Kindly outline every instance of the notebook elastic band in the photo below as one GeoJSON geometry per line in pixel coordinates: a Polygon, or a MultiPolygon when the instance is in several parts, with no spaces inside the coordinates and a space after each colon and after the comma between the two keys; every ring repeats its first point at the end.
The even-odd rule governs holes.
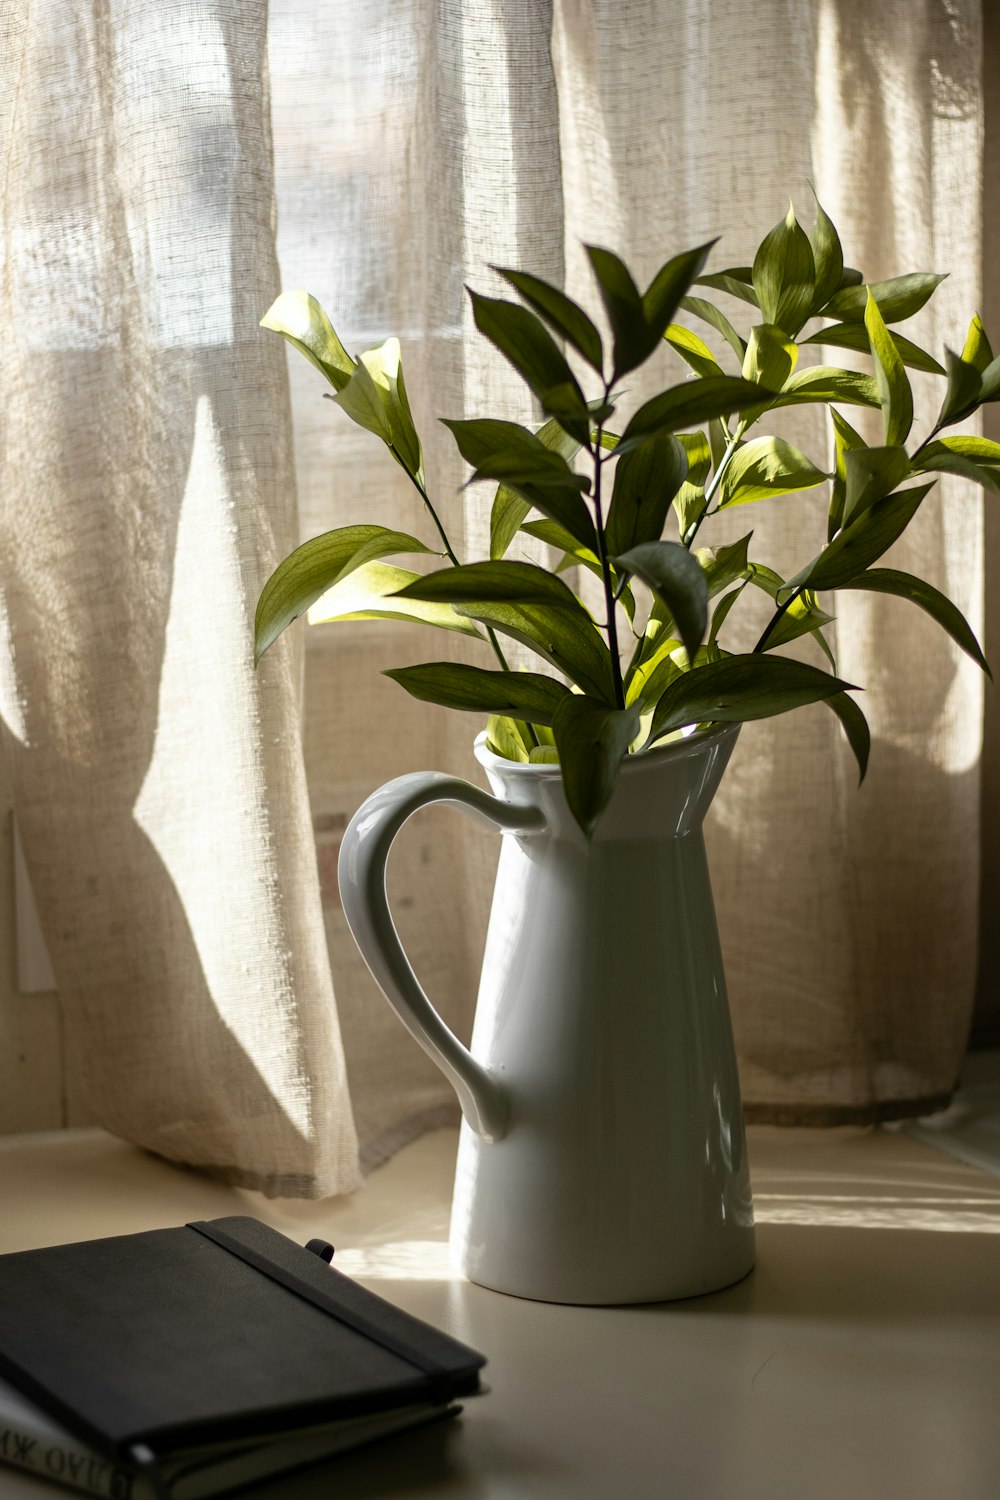
{"type": "Polygon", "coordinates": [[[428,1376],[448,1379],[451,1374],[448,1368],[431,1358],[404,1339],[383,1329],[363,1314],[342,1305],[332,1296],[302,1279],[241,1242],[211,1222],[199,1221],[187,1225],[245,1263],[304,1299],[323,1312],[411,1364],[428,1376]]]}

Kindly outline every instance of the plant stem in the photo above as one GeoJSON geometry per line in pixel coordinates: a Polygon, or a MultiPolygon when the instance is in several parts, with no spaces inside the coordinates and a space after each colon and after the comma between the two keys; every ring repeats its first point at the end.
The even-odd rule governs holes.
{"type": "MultiPolygon", "coordinates": [[[[452,547],[439,517],[422,482],[406,470],[428,511],[437,529],[447,556],[454,566],[460,566],[459,558],[452,547]]],[[[503,671],[507,672],[511,670],[493,629],[484,622],[484,628],[495,655],[503,671]]],[[[532,736],[537,744],[537,739],[531,729],[532,736]]]]}
{"type": "Polygon", "coordinates": [[[786,601],[778,607],[753,649],[753,654],[763,652],[769,639],[787,611],[803,591],[803,586],[799,586],[791,593],[786,601]]]}
{"type": "Polygon", "coordinates": [[[406,470],[430,515],[438,532],[448,558],[454,566],[460,566],[459,560],[451,545],[442,523],[431,501],[424,485],[416,476],[406,470]]]}
{"type": "Polygon", "coordinates": [[[602,427],[599,423],[597,430],[595,446],[593,450],[595,470],[593,497],[594,504],[598,555],[601,567],[607,616],[608,643],[611,656],[616,704],[620,710],[624,710],[626,703],[620,664],[616,617],[616,603],[604,532],[601,497],[601,482],[603,462],[601,445],[602,427]]]}
{"type": "Polygon", "coordinates": [[[731,438],[720,462],[705,492],[705,507],[682,543],[690,551],[700,526],[709,513],[709,508],[720,485],[726,469],[742,438],[745,428],[741,423],[731,438]]]}

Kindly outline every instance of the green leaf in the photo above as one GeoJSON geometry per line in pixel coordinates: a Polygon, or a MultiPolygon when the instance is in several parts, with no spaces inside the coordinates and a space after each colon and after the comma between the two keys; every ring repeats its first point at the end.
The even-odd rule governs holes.
{"type": "Polygon", "coordinates": [[[816,197],[816,221],[809,238],[815,266],[815,286],[811,309],[811,313],[817,313],[840,288],[844,271],[842,247],[837,230],[816,197]]]}
{"type": "Polygon", "coordinates": [[[798,639],[807,634],[814,634],[821,640],[819,633],[821,627],[832,622],[834,617],[819,608],[815,593],[807,590],[793,600],[769,636],[764,650],[770,650],[798,639]]]}
{"type": "Polygon", "coordinates": [[[949,473],[978,483],[991,492],[1000,494],[1000,472],[991,467],[979,464],[959,453],[953,452],[935,441],[920,452],[916,467],[920,471],[949,473]]]}
{"type": "Polygon", "coordinates": [[[603,367],[603,348],[600,334],[589,316],[561,290],[531,274],[493,266],[494,270],[516,289],[528,305],[575,348],[592,367],[600,373],[603,367]]]}
{"type": "MultiPolygon", "coordinates": [[[[867,353],[870,347],[867,330],[863,322],[855,323],[840,322],[821,329],[801,341],[802,345],[824,345],[849,349],[867,353]]],[[[944,375],[944,369],[933,357],[903,335],[890,331],[889,335],[904,365],[929,373],[944,375]]]]}
{"type": "Polygon", "coordinates": [[[504,716],[493,715],[488,718],[486,748],[497,755],[517,763],[529,763],[533,747],[527,725],[522,721],[504,716]]]}
{"type": "Polygon", "coordinates": [[[734,452],[724,472],[720,489],[720,507],[724,508],[815,487],[828,477],[797,449],[783,439],[775,437],[761,437],[742,444],[734,452]]]}
{"type": "Polygon", "coordinates": [[[699,431],[688,433],[676,433],[677,440],[684,447],[687,458],[687,481],[697,484],[704,484],[712,467],[712,455],[710,443],[705,434],[699,431]]]}
{"type": "Polygon", "coordinates": [[[856,758],[859,768],[859,784],[864,780],[869,758],[871,739],[870,732],[865,715],[857,703],[845,693],[835,694],[825,699],[826,704],[836,714],[840,721],[849,744],[856,758]]]}
{"type": "Polygon", "coordinates": [[[562,773],[563,790],[570,810],[586,837],[590,838],[617,785],[619,766],[639,728],[640,720],[637,708],[614,709],[588,697],[569,694],[560,704],[555,714],[554,731],[562,773]]]}
{"type": "Polygon", "coordinates": [[[687,434],[683,433],[675,435],[686,451],[688,465],[687,476],[674,498],[673,504],[681,537],[685,538],[689,529],[702,515],[706,507],[704,485],[712,465],[712,456],[709,441],[701,431],[687,434]]]}
{"type": "MultiPolygon", "coordinates": [[[[603,569],[598,556],[593,550],[585,547],[564,528],[555,522],[546,520],[527,524],[521,530],[548,545],[563,551],[567,562],[578,562],[595,575],[603,579],[603,569]]],[[[635,599],[627,586],[622,589],[619,599],[631,624],[635,613],[635,599]]],[[[619,576],[612,567],[612,580],[617,582],[619,576]]]]}
{"type": "Polygon", "coordinates": [[[1000,399],[1000,358],[996,358],[986,367],[982,374],[982,383],[980,393],[980,402],[993,402],[1000,399]]]}
{"type": "Polygon", "coordinates": [[[683,297],[687,292],[694,279],[703,268],[715,241],[714,240],[672,258],[661,267],[642,297],[642,307],[647,329],[652,340],[650,353],[672,322],[683,297]]]}
{"type": "MultiPolygon", "coordinates": [[[[765,650],[807,633],[812,635],[830,662],[832,670],[836,673],[836,661],[821,627],[827,623],[832,623],[832,618],[819,609],[816,595],[807,589],[792,602],[769,636],[765,650]],[[791,615],[791,622],[786,626],[785,619],[791,615]]],[[[751,564],[749,581],[775,601],[786,592],[786,585],[780,574],[762,564],[751,564]]]]}
{"type": "Polygon", "coordinates": [[[767,387],[773,391],[780,392],[794,369],[798,358],[798,349],[794,340],[788,338],[781,329],[772,324],[757,324],[752,330],[741,370],[744,378],[767,387]]]}
{"type": "Polygon", "coordinates": [[[695,333],[681,325],[672,322],[667,328],[663,336],[667,343],[678,352],[688,365],[700,376],[719,375],[724,373],[707,345],[695,333]]]}
{"type": "Polygon", "coordinates": [[[685,480],[688,464],[685,447],[670,433],[660,433],[634,451],[625,453],[617,462],[611,502],[605,528],[606,548],[611,555],[627,552],[630,548],[660,539],[672,500],[685,480]]]}
{"type": "Polygon", "coordinates": [[[710,645],[715,642],[719,632],[732,608],[741,595],[749,580],[746,580],[728,594],[723,595],[712,614],[708,640],[710,645]]]}
{"type": "Polygon", "coordinates": [[[887,446],[870,448],[863,446],[846,448],[842,454],[845,478],[845,491],[841,525],[847,525],[875,502],[897,488],[911,473],[909,458],[902,446],[887,446]]]}
{"type": "Polygon", "coordinates": [[[519,474],[514,467],[496,460],[481,471],[477,471],[476,478],[489,477],[506,480],[506,488],[515,492],[532,508],[563,526],[586,547],[593,551],[597,549],[596,533],[589,511],[576,488],[566,485],[533,483],[519,474]]]}
{"type": "Polygon", "coordinates": [[[498,419],[457,420],[442,418],[442,422],[452,433],[463,459],[475,469],[498,453],[532,456],[538,452],[550,453],[550,446],[542,443],[539,436],[517,423],[498,419]]]}
{"type": "Polygon", "coordinates": [[[415,479],[422,474],[421,447],[410,409],[404,381],[399,340],[393,337],[388,339],[379,347],[362,353],[359,357],[359,364],[351,380],[333,399],[346,408],[349,391],[359,368],[365,367],[377,392],[382,406],[391,451],[402,467],[415,479]]]}
{"type": "Polygon", "coordinates": [[[488,625],[527,646],[578,685],[585,692],[610,704],[614,704],[614,687],[610,653],[597,627],[579,602],[575,610],[563,606],[480,602],[455,607],[459,613],[488,625]]]}
{"type": "Polygon", "coordinates": [[[805,586],[817,591],[842,587],[870,566],[895,542],[905,529],[933,484],[927,484],[893,494],[877,501],[840,532],[822,552],[786,583],[785,588],[788,592],[805,586]]]}
{"type": "Polygon", "coordinates": [[[718,331],[730,346],[741,364],[746,350],[746,343],[737,332],[727,317],[713,304],[703,299],[687,296],[681,299],[680,306],[718,331]]]}
{"type": "Polygon", "coordinates": [[[967,362],[946,347],[945,356],[947,375],[947,389],[936,426],[943,427],[963,419],[975,411],[983,399],[983,375],[974,364],[967,362]]]}
{"type": "Polygon", "coordinates": [[[583,445],[589,441],[590,422],[582,392],[565,358],[540,320],[527,309],[501,299],[489,298],[470,290],[474,316],[478,330],[500,350],[539,400],[547,415],[557,417],[562,427],[583,445]]]}
{"type": "Polygon", "coordinates": [[[675,620],[686,649],[693,656],[706,630],[708,596],[704,573],[697,560],[680,544],[668,541],[648,541],[614,557],[615,566],[639,577],[660,598],[675,620]]]}
{"type": "Polygon", "coordinates": [[[320,597],[309,611],[309,623],[316,624],[344,620],[398,619],[406,622],[426,624],[455,631],[482,640],[481,633],[467,616],[460,614],[449,604],[401,600],[396,595],[397,591],[422,575],[379,562],[373,562],[360,567],[320,597]]]}
{"type": "Polygon", "coordinates": [[[740,722],[773,716],[830,697],[852,686],[815,667],[791,658],[751,654],[733,656],[693,669],[674,680],[660,698],[653,716],[651,739],[687,725],[708,722],[740,722]]]}
{"type": "Polygon", "coordinates": [[[637,704],[644,713],[658,700],[666,686],[683,671],[688,670],[690,659],[680,640],[672,636],[658,638],[657,644],[644,659],[635,661],[626,678],[626,705],[637,704]]]}
{"type": "Polygon", "coordinates": [[[987,465],[1000,465],[1000,443],[973,434],[959,434],[937,440],[929,444],[923,449],[921,457],[943,451],[959,455],[987,465]]]}
{"type": "Polygon", "coordinates": [[[338,392],[349,380],[355,364],[341,343],[320,303],[310,294],[301,289],[281,293],[260,322],[260,326],[278,333],[296,348],[320,370],[338,392]]]}
{"type": "MultiPolygon", "coordinates": [[[[827,540],[831,542],[842,525],[846,500],[846,453],[853,449],[862,449],[866,446],[863,439],[835,409],[831,408],[830,412],[835,434],[835,470],[831,491],[827,540]]],[[[867,343],[867,333],[862,324],[861,330],[867,343]]]]}
{"type": "Polygon", "coordinates": [[[265,583],[257,604],[255,620],[255,664],[289,624],[300,616],[326,592],[355,570],[380,557],[402,553],[428,553],[432,550],[409,534],[374,525],[357,525],[335,529],[303,543],[282,562],[265,583]]]}
{"type": "Polygon", "coordinates": [[[378,387],[366,364],[360,359],[353,369],[350,376],[331,399],[335,401],[357,425],[377,436],[388,446],[392,446],[392,434],[387,412],[378,387]]]}
{"type": "MultiPolygon", "coordinates": [[[[471,422],[449,422],[464,456],[477,464],[472,480],[502,480],[504,489],[521,498],[524,507],[513,512],[519,526],[530,508],[534,507],[562,524],[586,546],[596,550],[597,542],[590,513],[579,492],[589,486],[589,480],[571,469],[558,448],[545,445],[533,434],[513,423],[485,419],[471,422]],[[506,447],[495,447],[506,442],[506,447]]],[[[499,494],[494,503],[494,533],[498,514],[499,494]]]]}
{"type": "Polygon", "coordinates": [[[795,371],[789,378],[780,394],[772,400],[771,405],[777,407],[815,402],[852,404],[875,408],[881,405],[879,390],[874,378],[858,372],[828,366],[814,366],[795,371]]]}
{"type": "Polygon", "coordinates": [[[788,213],[764,238],[755,256],[753,268],[753,284],[765,323],[774,324],[794,337],[811,313],[815,293],[816,271],[812,248],[807,236],[796,221],[793,207],[789,205],[788,213]]]}
{"type": "Polygon", "coordinates": [[[751,568],[748,559],[748,547],[754,533],[750,532],[735,542],[715,548],[698,548],[693,553],[704,574],[708,598],[713,598],[734,582],[748,577],[751,568]]]}
{"type": "Polygon", "coordinates": [[[590,261],[613,335],[613,379],[637,367],[646,359],[658,342],[660,335],[651,338],[641,295],[628,269],[620,258],[612,251],[589,245],[584,247],[590,261]]]}
{"type": "Polygon", "coordinates": [[[843,586],[850,589],[873,591],[892,595],[909,600],[929,614],[946,632],[950,637],[988,676],[993,677],[980,646],[962,613],[945,595],[928,583],[912,575],[893,569],[870,569],[855,577],[843,586]]]}
{"type": "Polygon", "coordinates": [[[420,576],[399,591],[399,598],[466,605],[481,602],[499,602],[525,604],[544,604],[582,612],[582,607],[574,594],[562,581],[546,570],[528,562],[501,560],[450,567],[420,576]]]}
{"type": "Polygon", "coordinates": [[[384,671],[384,675],[399,683],[413,698],[458,710],[501,715],[551,725],[559,703],[570,693],[565,685],[549,677],[525,672],[492,671],[454,662],[435,662],[384,671]]]}
{"type": "MultiPolygon", "coordinates": [[[[491,515],[490,542],[490,556],[493,561],[503,557],[531,509],[531,502],[524,499],[508,486],[501,485],[495,494],[491,515]]],[[[569,465],[583,446],[577,439],[566,433],[555,419],[550,419],[534,434],[544,447],[558,453],[569,465]]]]}
{"type": "Polygon", "coordinates": [[[671,432],[759,404],[763,399],[772,400],[774,393],[740,377],[720,375],[692,380],[663,392],[642,405],[627,425],[616,451],[620,454],[636,447],[659,431],[671,432]]]}
{"type": "Polygon", "coordinates": [[[972,364],[982,375],[994,359],[994,355],[980,315],[976,313],[971,320],[962,356],[963,361],[972,364]]]}
{"type": "MultiPolygon", "coordinates": [[[[872,283],[870,288],[884,322],[891,323],[902,321],[912,316],[922,308],[945,277],[934,273],[912,273],[885,281],[872,283]]],[[[842,290],[828,302],[823,310],[825,316],[836,317],[848,322],[863,322],[867,303],[868,293],[864,285],[852,285],[842,290]]]]}
{"type": "Polygon", "coordinates": [[[693,284],[725,292],[734,297],[755,307],[759,306],[757,294],[753,285],[751,267],[734,267],[721,272],[695,278],[693,284]]]}
{"type": "Polygon", "coordinates": [[[903,445],[908,435],[913,421],[913,405],[911,388],[900,356],[882,318],[870,288],[865,315],[865,325],[869,338],[882,410],[885,441],[888,446],[903,445]]]}

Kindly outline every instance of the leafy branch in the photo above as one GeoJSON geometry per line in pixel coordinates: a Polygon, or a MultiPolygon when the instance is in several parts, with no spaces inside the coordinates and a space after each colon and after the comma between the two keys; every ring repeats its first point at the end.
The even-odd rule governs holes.
{"type": "Polygon", "coordinates": [[[500,672],[445,661],[388,674],[422,700],[487,715],[488,745],[498,754],[525,762],[558,760],[569,805],[588,836],[613,793],[620,759],[699,728],[782,713],[821,700],[836,714],[864,776],[870,741],[864,714],[836,670],[820,596],[847,588],[894,594],[921,607],[985,671],[983,653],[956,606],[931,585],[897,570],[874,566],[901,535],[941,473],[959,475],[1000,494],[1000,445],[971,434],[943,435],[1000,395],[1000,371],[979,316],[973,317],[961,355],[945,349],[943,364],[893,327],[922,310],[942,278],[926,271],[871,284],[845,262],[837,230],[819,204],[813,229],[806,234],[792,209],[765,235],[750,264],[708,272],[709,244],[668,259],[643,292],[617,254],[594,245],[586,249],[603,311],[603,328],[560,289],[525,271],[496,268],[518,301],[469,293],[476,326],[523,379],[543,418],[536,428],[494,418],[447,420],[474,486],[493,485],[489,560],[462,562],[428,492],[396,339],[353,358],[317,301],[305,292],[284,293],[263,319],[321,370],[346,416],[381,440],[421,496],[442,551],[409,534],[370,524],[342,527],[302,544],[276,569],[261,592],[255,624],[255,659],[306,609],[314,619],[404,619],[454,631],[492,646],[500,672]],[[707,522],[726,509],[816,489],[829,483],[826,535],[812,559],[787,580],[748,553],[753,533],[718,549],[694,546],[707,522]],[[752,435],[762,416],[807,403],[827,408],[834,438],[830,473],[781,437],[752,435]],[[665,340],[693,376],[652,396],[620,427],[621,380],[646,363],[665,340]],[[751,653],[733,654],[721,644],[722,631],[742,600],[763,590],[774,608],[751,653]],[[908,367],[943,377],[946,393],[927,437],[908,451],[914,408],[908,367]],[[871,375],[833,365],[799,365],[800,350],[817,344],[869,354],[871,375]],[[605,617],[598,623],[562,575],[577,567],[600,579],[605,617]],[[506,556],[518,536],[545,542],[562,555],[554,571],[506,556]],[[884,442],[868,446],[842,413],[853,405],[881,410],[884,442]],[[807,636],[826,654],[830,671],[770,652],[807,636]],[[541,663],[539,672],[512,672],[498,638],[515,640],[541,663]],[[418,574],[385,561],[407,553],[447,559],[446,569],[418,574]],[[727,297],[754,320],[744,333],[706,292],[727,297]],[[725,346],[719,355],[689,323],[704,325],[725,346]],[[628,634],[634,643],[624,671],[620,643],[628,634]],[[673,510],[678,539],[664,536],[673,510]],[[640,611],[635,586],[648,595],[640,611]],[[590,473],[575,467],[585,453],[590,473]]]}

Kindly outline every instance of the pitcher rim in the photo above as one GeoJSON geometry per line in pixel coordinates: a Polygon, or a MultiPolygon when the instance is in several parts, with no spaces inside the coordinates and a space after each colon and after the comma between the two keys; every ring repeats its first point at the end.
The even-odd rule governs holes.
{"type": "MultiPolygon", "coordinates": [[[[697,728],[688,736],[665,745],[655,746],[624,757],[621,763],[620,774],[626,775],[659,760],[679,760],[700,752],[710,743],[736,737],[742,727],[742,720],[731,723],[721,723],[706,729],[697,728]]],[[[561,777],[561,766],[557,763],[535,762],[517,762],[498,755],[486,747],[487,733],[484,729],[475,739],[473,749],[477,760],[486,768],[494,767],[504,774],[561,777]]]]}

